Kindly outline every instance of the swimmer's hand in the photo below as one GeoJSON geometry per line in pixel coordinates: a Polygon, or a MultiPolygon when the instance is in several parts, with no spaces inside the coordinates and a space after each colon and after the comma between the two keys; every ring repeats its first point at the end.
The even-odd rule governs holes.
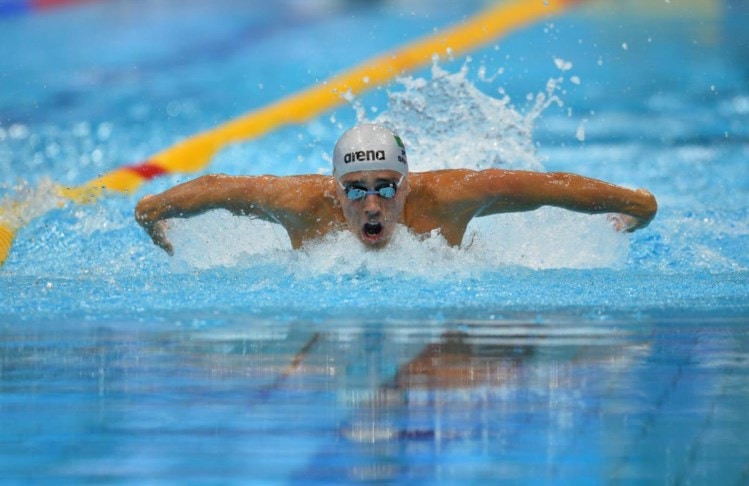
{"type": "Polygon", "coordinates": [[[138,202],[135,208],[135,220],[142,226],[152,239],[153,243],[165,250],[170,256],[174,254],[173,246],[167,237],[166,230],[168,229],[168,225],[166,221],[160,218],[160,212],[156,200],[153,195],[147,195],[138,202]]]}
{"type": "Polygon", "coordinates": [[[607,218],[617,232],[632,232],[639,228],[638,223],[638,219],[632,216],[616,213],[607,215],[607,218]]]}
{"type": "Polygon", "coordinates": [[[657,204],[654,196],[648,191],[644,189],[639,189],[635,192],[641,200],[638,202],[636,210],[629,214],[618,213],[610,214],[607,219],[613,224],[615,231],[626,232],[632,232],[645,227],[653,220],[657,211],[657,204]]]}

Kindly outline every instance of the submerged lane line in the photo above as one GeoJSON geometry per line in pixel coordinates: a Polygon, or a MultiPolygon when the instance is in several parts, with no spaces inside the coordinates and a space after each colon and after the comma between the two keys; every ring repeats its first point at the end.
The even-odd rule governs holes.
{"type": "MultiPolygon", "coordinates": [[[[453,55],[461,55],[494,40],[511,31],[558,13],[585,0],[511,0],[490,7],[464,22],[375,57],[325,81],[182,141],[156,154],[144,162],[115,169],[78,187],[58,187],[58,196],[80,204],[92,202],[107,192],[133,192],[144,182],[164,174],[193,172],[203,169],[217,151],[229,144],[258,137],[285,125],[305,122],[345,102],[343,95],[349,93],[356,95],[383,84],[404,73],[427,65],[433,61],[434,56],[449,52],[453,55]]],[[[39,215],[39,208],[30,207],[35,203],[12,202],[5,207],[0,208],[0,267],[5,262],[17,230],[39,215]]]]}

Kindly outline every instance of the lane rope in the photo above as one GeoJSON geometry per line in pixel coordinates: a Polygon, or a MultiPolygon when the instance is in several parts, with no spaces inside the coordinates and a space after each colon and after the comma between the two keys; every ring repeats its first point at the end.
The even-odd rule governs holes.
{"type": "MultiPolygon", "coordinates": [[[[386,83],[398,76],[433,62],[434,56],[449,53],[454,56],[461,55],[497,39],[503,35],[539,20],[555,15],[584,0],[513,0],[492,6],[461,23],[370,59],[330,79],[179,142],[140,163],[117,168],[78,187],[56,187],[60,197],[79,204],[91,203],[107,192],[132,193],[143,183],[161,175],[199,171],[208,165],[212,157],[226,145],[259,137],[284,125],[304,123],[345,102],[344,93],[356,95],[386,83]]],[[[32,203],[11,202],[0,209],[0,267],[6,261],[16,231],[47,210],[31,207],[32,203]]]]}

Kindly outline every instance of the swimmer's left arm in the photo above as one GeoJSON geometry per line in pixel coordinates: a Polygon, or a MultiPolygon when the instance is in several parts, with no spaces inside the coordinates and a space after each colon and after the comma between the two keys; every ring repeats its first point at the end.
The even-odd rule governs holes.
{"type": "Polygon", "coordinates": [[[324,233],[332,227],[335,214],[332,202],[335,185],[332,177],[319,175],[278,177],[274,176],[229,176],[218,174],[208,174],[169,189],[160,194],[146,196],[138,202],[135,208],[135,219],[145,230],[156,244],[172,255],[173,247],[167,236],[167,220],[171,218],[186,218],[216,209],[225,209],[236,215],[255,217],[270,222],[282,225],[288,232],[294,247],[300,247],[304,240],[324,233]]]}
{"type": "Polygon", "coordinates": [[[589,214],[615,213],[614,221],[618,230],[631,232],[646,226],[651,222],[657,211],[657,203],[655,197],[649,192],[643,189],[632,190],[595,179],[568,173],[546,173],[526,171],[507,171],[496,169],[491,169],[476,173],[475,180],[471,184],[483,199],[483,203],[474,216],[482,216],[500,213],[534,210],[542,206],[553,206],[589,214]]]}

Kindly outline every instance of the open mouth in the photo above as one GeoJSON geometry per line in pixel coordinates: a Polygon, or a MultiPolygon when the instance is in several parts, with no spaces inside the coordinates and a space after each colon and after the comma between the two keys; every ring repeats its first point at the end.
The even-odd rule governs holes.
{"type": "Polygon", "coordinates": [[[365,223],[363,229],[365,236],[377,236],[381,234],[383,229],[381,223],[365,223]]]}

